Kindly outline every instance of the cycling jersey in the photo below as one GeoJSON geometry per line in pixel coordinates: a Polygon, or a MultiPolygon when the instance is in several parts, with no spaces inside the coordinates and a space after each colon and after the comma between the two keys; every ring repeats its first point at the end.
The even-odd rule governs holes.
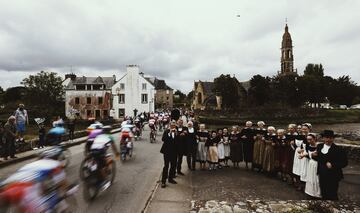
{"type": "Polygon", "coordinates": [[[99,150],[107,148],[110,144],[114,143],[114,138],[110,135],[106,134],[102,134],[102,135],[97,136],[92,144],[90,148],[92,150],[99,150]]]}

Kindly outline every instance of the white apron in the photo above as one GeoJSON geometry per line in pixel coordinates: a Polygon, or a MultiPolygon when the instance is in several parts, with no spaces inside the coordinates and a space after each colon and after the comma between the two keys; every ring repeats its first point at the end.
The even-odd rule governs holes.
{"type": "MultiPolygon", "coordinates": [[[[321,193],[320,189],[319,180],[318,173],[317,175],[318,162],[312,159],[310,159],[309,162],[307,172],[305,189],[305,193],[313,197],[321,198],[321,193]]],[[[310,155],[314,152],[309,152],[309,156],[312,156],[310,155]]]]}
{"type": "MultiPolygon", "coordinates": [[[[309,159],[310,158],[303,157],[305,158],[301,159],[301,164],[300,162],[301,167],[300,168],[301,170],[300,175],[300,179],[301,181],[306,182],[307,180],[306,178],[308,169],[309,159]]],[[[306,153],[306,145],[304,148],[304,153],[306,153]]]]}
{"type": "Polygon", "coordinates": [[[218,151],[218,157],[220,160],[225,159],[225,155],[224,144],[223,143],[219,143],[217,147],[218,151]]]}
{"type": "Polygon", "coordinates": [[[304,141],[300,140],[295,139],[295,143],[297,147],[295,150],[293,165],[293,174],[300,176],[301,174],[301,160],[303,159],[299,159],[299,155],[298,152],[301,148],[301,145],[304,143],[302,142],[304,141]]]}

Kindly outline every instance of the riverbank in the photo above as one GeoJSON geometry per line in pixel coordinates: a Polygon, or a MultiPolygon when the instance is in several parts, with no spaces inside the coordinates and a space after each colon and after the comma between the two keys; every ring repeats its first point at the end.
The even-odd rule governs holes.
{"type": "Polygon", "coordinates": [[[228,111],[201,111],[197,112],[198,118],[200,122],[212,125],[241,125],[248,120],[257,121],[262,120],[273,125],[280,125],[292,123],[296,123],[297,124],[307,122],[314,124],[331,124],[354,123],[360,123],[360,110],[331,110],[317,109],[319,110],[311,109],[274,109],[261,108],[257,109],[254,109],[250,111],[230,112],[228,111]]]}

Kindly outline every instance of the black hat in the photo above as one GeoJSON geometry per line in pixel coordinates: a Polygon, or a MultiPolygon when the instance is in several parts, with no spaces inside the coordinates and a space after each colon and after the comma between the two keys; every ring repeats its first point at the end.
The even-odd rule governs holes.
{"type": "Polygon", "coordinates": [[[320,135],[323,137],[327,137],[334,138],[338,136],[339,135],[335,134],[333,130],[324,130],[320,135]]]}

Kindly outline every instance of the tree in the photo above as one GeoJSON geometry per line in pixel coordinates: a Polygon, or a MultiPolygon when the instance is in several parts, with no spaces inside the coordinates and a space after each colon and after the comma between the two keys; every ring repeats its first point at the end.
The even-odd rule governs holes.
{"type": "Polygon", "coordinates": [[[3,104],[3,96],[5,92],[1,86],[0,87],[0,104],[3,104]]]}
{"type": "Polygon", "coordinates": [[[43,116],[48,116],[46,117],[52,116],[56,114],[63,114],[64,112],[63,107],[64,109],[63,99],[64,101],[64,89],[62,83],[62,78],[58,76],[53,72],[49,72],[41,71],[35,75],[31,75],[27,78],[23,79],[21,83],[26,89],[25,99],[28,105],[30,105],[35,108],[39,109],[39,113],[43,116]]]}
{"type": "Polygon", "coordinates": [[[194,95],[194,91],[193,90],[191,91],[187,94],[187,99],[191,101],[193,99],[194,95]]]}
{"type": "Polygon", "coordinates": [[[303,99],[300,95],[299,90],[298,80],[297,82],[298,77],[294,75],[288,75],[284,76],[279,76],[275,77],[271,83],[272,83],[272,92],[271,99],[272,101],[295,107],[299,106],[303,103],[303,99]]]}
{"type": "Polygon", "coordinates": [[[308,64],[305,69],[304,71],[304,75],[307,76],[312,75],[310,76],[323,77],[324,75],[324,70],[322,64],[308,64]]]}
{"type": "Polygon", "coordinates": [[[179,97],[177,98],[175,98],[174,101],[178,103],[180,103],[184,101],[186,97],[186,95],[179,90],[176,90],[174,94],[175,97],[179,97]]]}
{"type": "Polygon", "coordinates": [[[23,86],[19,86],[17,87],[11,87],[6,90],[3,94],[3,101],[5,104],[14,103],[20,101],[22,101],[26,92],[26,88],[22,87],[23,86]]]}
{"type": "Polygon", "coordinates": [[[334,79],[332,83],[329,88],[329,98],[332,103],[340,104],[344,104],[349,106],[353,104],[353,100],[358,96],[360,97],[358,86],[353,82],[349,76],[342,76],[337,79],[334,79]]]}
{"type": "Polygon", "coordinates": [[[271,92],[270,89],[270,78],[261,76],[262,75],[254,75],[250,81],[249,96],[250,101],[255,105],[263,105],[269,101],[271,92]]]}
{"type": "Polygon", "coordinates": [[[241,86],[238,81],[235,77],[231,77],[229,74],[225,75],[224,76],[223,74],[218,77],[214,79],[214,86],[213,91],[216,95],[220,95],[222,98],[222,102],[223,108],[234,108],[238,106],[241,98],[240,89],[241,91],[241,86]]]}

